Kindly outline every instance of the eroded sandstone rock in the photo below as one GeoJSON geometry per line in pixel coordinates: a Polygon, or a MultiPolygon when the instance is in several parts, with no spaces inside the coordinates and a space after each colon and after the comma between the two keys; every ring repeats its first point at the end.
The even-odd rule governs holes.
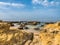
{"type": "Polygon", "coordinates": [[[6,30],[4,31],[9,30],[10,26],[10,24],[4,22],[0,22],[0,31],[6,30]]]}
{"type": "Polygon", "coordinates": [[[0,45],[60,45],[60,26],[59,23],[55,23],[55,24],[49,24],[45,26],[40,32],[40,33],[32,33],[27,31],[27,30],[13,29],[11,30],[11,29],[10,30],[8,24],[4,24],[5,25],[1,24],[2,26],[0,27],[0,45]],[[4,27],[4,28],[1,28],[1,27],[4,27]],[[5,30],[7,30],[6,32],[5,30]],[[6,26],[5,26],[6,25],[6,26]],[[8,27],[8,28],[7,28],[8,27]],[[3,30],[3,31],[2,31],[3,30]]]}
{"type": "Polygon", "coordinates": [[[23,45],[28,41],[30,40],[31,42],[33,39],[33,33],[29,33],[24,31],[16,30],[10,30],[6,31],[3,31],[3,33],[0,33],[0,45],[23,45]]]}
{"type": "Polygon", "coordinates": [[[45,26],[43,30],[41,30],[40,35],[40,39],[41,45],[60,45],[60,38],[59,40],[60,36],[60,27],[59,23],[54,23],[56,24],[49,24],[45,26]]]}

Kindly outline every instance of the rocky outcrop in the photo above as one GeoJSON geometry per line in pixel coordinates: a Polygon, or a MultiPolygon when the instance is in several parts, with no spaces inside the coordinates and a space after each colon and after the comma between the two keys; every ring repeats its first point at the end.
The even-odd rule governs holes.
{"type": "Polygon", "coordinates": [[[10,26],[11,25],[5,22],[0,22],[0,33],[1,31],[5,31],[9,30],[10,26]]]}
{"type": "Polygon", "coordinates": [[[9,29],[9,25],[6,23],[1,23],[0,26],[0,45],[25,45],[26,42],[30,40],[29,45],[33,40],[33,38],[34,34],[32,33],[21,30],[16,29],[15,31],[15,29],[11,30],[9,29]]]}
{"type": "Polygon", "coordinates": [[[33,35],[34,37],[33,33],[29,33],[24,31],[14,30],[9,30],[5,32],[4,30],[3,33],[0,33],[0,45],[23,45],[28,41],[30,40],[30,44],[32,40],[33,42],[33,35]]]}
{"type": "Polygon", "coordinates": [[[40,38],[40,41],[41,45],[60,45],[60,38],[59,40],[60,36],[60,24],[59,26],[60,23],[56,23],[54,24],[49,24],[45,26],[43,30],[40,31],[40,36],[39,34],[40,38]]]}
{"type": "Polygon", "coordinates": [[[40,29],[40,33],[38,30],[39,33],[30,32],[26,30],[14,29],[10,29],[10,25],[6,23],[0,23],[0,45],[60,45],[60,23],[51,24],[45,25],[43,29],[41,31],[40,29]]]}

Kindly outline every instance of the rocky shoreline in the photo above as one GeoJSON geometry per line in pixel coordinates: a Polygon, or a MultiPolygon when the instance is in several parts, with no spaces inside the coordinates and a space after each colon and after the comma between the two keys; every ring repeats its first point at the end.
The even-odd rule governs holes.
{"type": "Polygon", "coordinates": [[[13,23],[9,22],[11,23],[7,22],[0,22],[0,45],[60,45],[60,22],[52,23],[47,23],[43,25],[39,26],[36,26],[40,24],[40,22],[28,22],[28,24],[25,22],[17,23],[13,23]]]}

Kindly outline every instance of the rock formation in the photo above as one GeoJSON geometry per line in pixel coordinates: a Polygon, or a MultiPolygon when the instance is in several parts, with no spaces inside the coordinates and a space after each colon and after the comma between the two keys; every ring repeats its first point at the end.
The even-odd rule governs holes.
{"type": "Polygon", "coordinates": [[[0,45],[23,45],[28,41],[30,40],[30,44],[33,39],[34,34],[32,33],[27,32],[19,30],[17,29],[16,31],[15,29],[11,30],[9,29],[9,25],[6,23],[0,23],[0,45]]]}
{"type": "Polygon", "coordinates": [[[60,23],[57,23],[53,24],[49,24],[45,26],[43,30],[40,31],[40,41],[41,45],[60,45],[60,38],[59,40],[60,36],[60,24],[59,26],[60,23]]]}
{"type": "Polygon", "coordinates": [[[45,25],[41,31],[40,29],[40,33],[38,30],[38,33],[28,32],[27,30],[13,29],[11,31],[10,26],[10,24],[6,23],[0,23],[0,45],[60,45],[60,23],[58,21],[57,23],[45,25]]]}

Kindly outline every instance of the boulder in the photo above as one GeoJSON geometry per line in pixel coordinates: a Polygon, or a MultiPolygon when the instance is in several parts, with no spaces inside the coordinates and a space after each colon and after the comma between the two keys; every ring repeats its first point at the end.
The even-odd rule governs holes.
{"type": "Polygon", "coordinates": [[[39,30],[41,29],[37,27],[35,28],[33,29],[35,30],[39,30]]]}

